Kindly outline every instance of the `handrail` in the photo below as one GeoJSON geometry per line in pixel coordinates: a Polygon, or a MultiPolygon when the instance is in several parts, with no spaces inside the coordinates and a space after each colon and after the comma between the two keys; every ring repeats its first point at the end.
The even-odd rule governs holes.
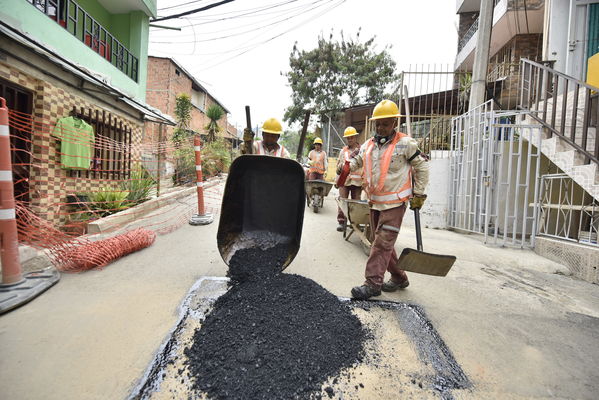
{"type": "Polygon", "coordinates": [[[565,141],[585,157],[585,164],[592,162],[599,164],[599,100],[593,93],[599,92],[599,88],[593,86],[539,63],[526,59],[521,59],[521,66],[519,88],[519,108],[529,111],[531,116],[549,131],[549,136],[555,134],[565,141]],[[595,128],[595,138],[594,149],[589,150],[587,145],[589,137],[589,128],[595,128]],[[581,102],[583,110],[582,121],[577,113],[581,102]]]}
{"type": "Polygon", "coordinates": [[[532,64],[531,65],[549,72],[553,74],[568,80],[570,81],[574,81],[578,84],[587,88],[594,91],[599,92],[599,87],[592,86],[585,82],[558,71],[539,63],[530,60],[522,57],[521,61],[524,63],[532,64]]]}

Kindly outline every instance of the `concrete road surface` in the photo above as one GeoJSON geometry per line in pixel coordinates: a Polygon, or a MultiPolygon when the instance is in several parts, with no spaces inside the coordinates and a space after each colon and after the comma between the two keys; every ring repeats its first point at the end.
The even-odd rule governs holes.
{"type": "MultiPolygon", "coordinates": [[[[411,285],[407,290],[378,297],[383,300],[417,303],[421,306],[473,384],[473,388],[453,393],[456,398],[547,398],[596,399],[599,389],[599,286],[571,278],[564,267],[536,255],[532,251],[487,247],[476,236],[438,230],[424,230],[425,249],[430,252],[455,254],[459,260],[446,278],[410,275],[411,285]]],[[[0,397],[4,399],[124,399],[131,393],[178,318],[178,306],[196,281],[204,276],[224,276],[227,270],[216,249],[217,222],[208,226],[186,226],[158,238],[153,246],[115,262],[103,270],[63,276],[57,285],[27,305],[0,317],[0,397]]],[[[313,279],[336,295],[348,297],[351,287],[362,282],[366,258],[355,237],[347,243],[336,230],[336,208],[332,192],[326,200],[324,209],[318,215],[306,208],[301,250],[287,271],[313,279]]],[[[396,248],[414,245],[413,230],[407,226],[401,232],[396,248]]]]}

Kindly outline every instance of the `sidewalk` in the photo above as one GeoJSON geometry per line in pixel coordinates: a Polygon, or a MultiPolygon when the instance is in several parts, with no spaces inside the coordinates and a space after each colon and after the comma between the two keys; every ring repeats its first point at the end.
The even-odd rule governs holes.
{"type": "MultiPolygon", "coordinates": [[[[455,254],[459,260],[446,278],[410,274],[411,286],[403,292],[382,295],[378,299],[417,303],[422,307],[473,384],[473,389],[453,393],[456,398],[560,398],[595,399],[599,385],[599,286],[565,276],[566,269],[527,250],[491,248],[482,244],[478,237],[428,229],[423,232],[425,249],[430,252],[455,254]]],[[[197,227],[186,225],[167,235],[159,236],[153,246],[123,258],[102,270],[63,276],[59,283],[34,301],[0,318],[0,383],[3,399],[122,399],[127,398],[178,319],[177,307],[195,282],[203,276],[225,276],[226,270],[216,247],[217,218],[212,225],[197,227]]],[[[286,272],[299,274],[315,280],[336,295],[347,297],[352,286],[362,283],[365,258],[355,237],[346,243],[336,230],[336,208],[333,197],[329,196],[321,213],[315,214],[306,208],[301,251],[286,272]]],[[[413,231],[405,226],[396,247],[414,246],[413,231]]]]}

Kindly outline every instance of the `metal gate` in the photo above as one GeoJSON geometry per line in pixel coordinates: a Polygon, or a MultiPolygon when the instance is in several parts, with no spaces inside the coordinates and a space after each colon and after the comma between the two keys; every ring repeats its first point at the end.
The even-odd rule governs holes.
{"type": "Polygon", "coordinates": [[[449,218],[448,225],[457,230],[483,234],[486,243],[524,247],[533,246],[537,219],[535,206],[538,197],[541,156],[541,126],[521,123],[526,114],[518,111],[500,111],[492,109],[494,104],[490,101],[452,120],[450,161],[449,218]]]}

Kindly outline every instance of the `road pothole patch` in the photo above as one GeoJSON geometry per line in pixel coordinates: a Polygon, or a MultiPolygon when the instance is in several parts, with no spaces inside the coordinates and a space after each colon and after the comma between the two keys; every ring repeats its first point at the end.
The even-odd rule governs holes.
{"type": "MultiPolygon", "coordinates": [[[[318,379],[319,373],[311,375],[305,365],[301,366],[307,371],[307,375],[293,375],[307,377],[305,382],[294,382],[306,390],[295,393],[294,398],[333,398],[342,399],[399,398],[438,398],[451,399],[456,390],[468,389],[471,384],[447,347],[419,306],[410,304],[372,301],[368,302],[358,302],[341,299],[361,323],[367,333],[359,359],[350,365],[340,365],[340,369],[323,381],[310,382],[309,378],[318,379]]],[[[131,395],[130,399],[182,399],[236,398],[213,390],[211,396],[201,388],[210,389],[211,382],[197,383],[197,371],[190,367],[190,351],[200,334],[202,325],[211,311],[216,300],[228,291],[227,280],[223,278],[202,278],[192,289],[182,304],[180,320],[161,348],[142,379],[131,395]]],[[[259,379],[261,367],[254,364],[265,361],[260,349],[269,344],[252,339],[248,329],[250,339],[242,350],[235,353],[238,368],[249,370],[252,366],[259,379]]],[[[277,382],[265,375],[265,385],[252,394],[252,398],[287,398],[288,392],[280,393],[281,387],[268,387],[267,382],[277,382]]],[[[356,351],[355,347],[344,345],[336,348],[337,351],[356,351]]],[[[244,382],[237,381],[231,385],[231,393],[235,393],[244,382]]],[[[316,331],[312,340],[317,340],[322,332],[316,331]]],[[[291,372],[281,368],[281,377],[291,372]]],[[[347,341],[347,337],[340,334],[340,340],[347,341]]],[[[262,369],[272,374],[273,368],[262,369]]],[[[228,367],[235,367],[236,363],[228,363],[228,367]]],[[[315,329],[322,329],[321,325],[316,324],[315,329]]],[[[202,360],[195,358],[192,362],[197,363],[202,360]]],[[[289,366],[288,360],[281,365],[289,366]]],[[[303,357],[296,357],[299,363],[303,357]]],[[[289,357],[288,353],[280,357],[289,357]]]]}

